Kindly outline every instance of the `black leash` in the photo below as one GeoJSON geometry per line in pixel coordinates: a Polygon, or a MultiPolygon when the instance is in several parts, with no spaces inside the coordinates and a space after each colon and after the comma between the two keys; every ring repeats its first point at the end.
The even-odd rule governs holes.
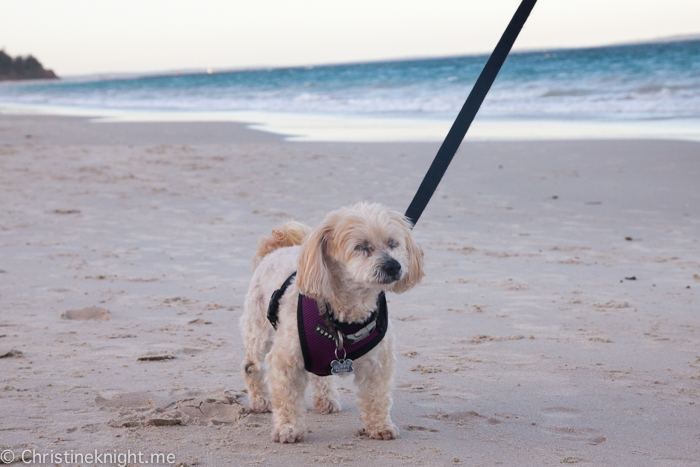
{"type": "Polygon", "coordinates": [[[465,136],[483,101],[487,94],[537,0],[523,0],[488,60],[461,110],[441,146],[419,188],[405,214],[414,226],[426,207],[465,136]]]}

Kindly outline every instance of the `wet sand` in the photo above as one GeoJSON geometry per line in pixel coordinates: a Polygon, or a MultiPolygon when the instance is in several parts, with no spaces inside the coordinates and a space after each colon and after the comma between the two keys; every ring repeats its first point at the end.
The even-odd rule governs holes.
{"type": "Polygon", "coordinates": [[[19,454],[26,449],[47,452],[133,451],[172,453],[180,466],[283,465],[545,465],[692,466],[700,461],[700,191],[700,143],[675,141],[465,142],[414,232],[425,252],[427,277],[419,287],[403,295],[387,296],[398,344],[393,419],[401,431],[400,440],[384,442],[362,438],[351,378],[339,379],[343,412],[324,416],[309,412],[306,440],[299,445],[280,445],[270,441],[271,415],[249,415],[240,364],[244,351],[238,327],[256,239],[289,218],[314,226],[328,211],[363,199],[405,210],[439,145],[430,143],[295,143],[233,123],[94,123],[75,118],[0,115],[0,448],[19,454]]]}

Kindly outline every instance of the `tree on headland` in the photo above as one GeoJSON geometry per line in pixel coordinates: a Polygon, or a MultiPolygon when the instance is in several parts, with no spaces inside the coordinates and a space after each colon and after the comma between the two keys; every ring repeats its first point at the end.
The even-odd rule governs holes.
{"type": "Polygon", "coordinates": [[[18,56],[13,58],[2,49],[0,52],[0,81],[5,80],[40,79],[59,79],[52,70],[46,70],[36,58],[31,55],[24,57],[18,56]]]}

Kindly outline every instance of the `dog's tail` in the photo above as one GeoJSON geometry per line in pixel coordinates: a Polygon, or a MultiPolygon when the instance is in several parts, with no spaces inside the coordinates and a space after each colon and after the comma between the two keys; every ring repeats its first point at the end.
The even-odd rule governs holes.
{"type": "Polygon", "coordinates": [[[258,250],[256,254],[253,258],[253,265],[255,269],[263,258],[268,254],[279,248],[294,246],[301,244],[304,237],[310,232],[310,228],[300,223],[291,221],[272,229],[271,236],[260,238],[257,243],[258,250]]]}

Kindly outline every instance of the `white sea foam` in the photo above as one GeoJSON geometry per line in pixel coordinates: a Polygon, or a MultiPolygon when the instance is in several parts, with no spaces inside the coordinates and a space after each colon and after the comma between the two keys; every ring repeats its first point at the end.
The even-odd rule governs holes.
{"type": "MultiPolygon", "coordinates": [[[[453,122],[447,119],[423,118],[372,117],[352,115],[302,114],[250,111],[163,111],[157,112],[126,110],[17,105],[13,106],[0,105],[0,114],[17,114],[58,115],[89,118],[94,123],[128,122],[237,122],[246,124],[249,128],[284,135],[288,141],[385,142],[407,141],[424,142],[438,142],[443,140],[453,122]]],[[[577,139],[675,139],[700,141],[700,119],[632,120],[625,121],[502,119],[477,118],[470,128],[467,139],[475,141],[577,139]]]]}

